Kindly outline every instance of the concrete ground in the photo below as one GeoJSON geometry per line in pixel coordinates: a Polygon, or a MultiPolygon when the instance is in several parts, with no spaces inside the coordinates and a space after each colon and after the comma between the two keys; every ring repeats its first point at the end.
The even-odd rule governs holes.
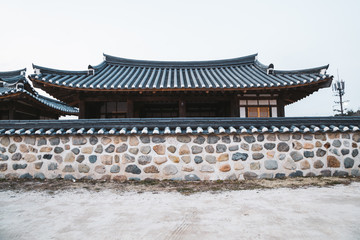
{"type": "Polygon", "coordinates": [[[174,192],[118,192],[111,190],[101,189],[94,191],[79,189],[52,192],[40,191],[18,191],[6,190],[0,191],[0,239],[217,239],[360,239],[360,182],[355,182],[348,185],[341,185],[330,187],[312,187],[295,189],[283,188],[267,190],[251,190],[195,193],[187,196],[174,192]]]}

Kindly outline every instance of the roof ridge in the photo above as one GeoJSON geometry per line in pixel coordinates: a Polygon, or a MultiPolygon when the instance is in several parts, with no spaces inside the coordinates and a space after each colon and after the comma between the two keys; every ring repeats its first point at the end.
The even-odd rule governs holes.
{"type": "MultiPolygon", "coordinates": [[[[298,74],[315,73],[319,73],[323,70],[327,70],[329,66],[329,64],[321,66],[318,67],[301,69],[291,70],[274,70],[274,73],[277,74],[298,74]]],[[[265,71],[267,70],[268,66],[262,63],[256,59],[255,61],[255,65],[261,69],[265,71]]]]}
{"type": "Polygon", "coordinates": [[[26,72],[26,68],[21,69],[9,71],[0,71],[0,77],[5,78],[9,78],[18,76],[22,76],[21,72],[26,72]]]}
{"type": "Polygon", "coordinates": [[[210,66],[232,65],[239,64],[254,63],[258,54],[254,54],[236,58],[225,59],[213,60],[188,61],[173,61],[151,60],[141,60],[124,58],[108,55],[104,53],[104,58],[107,63],[113,63],[135,65],[143,66],[166,67],[188,67],[207,66],[212,65],[210,66]]]}
{"type": "MultiPolygon", "coordinates": [[[[77,75],[88,74],[88,70],[66,70],[51,68],[40,66],[33,63],[32,66],[34,70],[39,68],[40,72],[59,74],[59,73],[77,75]]],[[[106,63],[105,61],[104,61],[99,64],[92,67],[98,71],[105,67],[106,63]]]]}

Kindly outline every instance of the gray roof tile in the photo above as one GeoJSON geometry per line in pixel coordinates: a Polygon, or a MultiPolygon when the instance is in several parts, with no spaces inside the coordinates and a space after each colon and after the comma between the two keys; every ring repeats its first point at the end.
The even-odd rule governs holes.
{"type": "Polygon", "coordinates": [[[46,106],[59,111],[65,114],[78,114],[78,109],[70,106],[58,100],[52,99],[41,95],[33,88],[25,77],[25,73],[26,69],[21,69],[21,70],[6,72],[0,72],[0,81],[4,85],[0,89],[0,97],[5,97],[9,98],[15,95],[20,94],[25,94],[40,103],[46,105],[46,106]],[[19,83],[23,83],[25,87],[18,87],[17,84],[19,83]]]}
{"type": "Polygon", "coordinates": [[[76,120],[64,120],[48,121],[42,120],[0,121],[0,135],[51,135],[80,134],[91,135],[95,134],[106,135],[126,135],[137,134],[154,135],[158,134],[162,135],[167,134],[216,134],[223,133],[234,134],[246,133],[250,134],[259,133],[314,133],[337,132],[360,132],[360,117],[303,117],[301,118],[248,118],[244,119],[234,118],[218,118],[206,119],[202,118],[152,119],[98,119],[76,120]]]}
{"type": "Polygon", "coordinates": [[[94,67],[95,71],[95,75],[89,75],[87,71],[68,71],[45,68],[37,65],[33,65],[34,69],[40,70],[40,74],[34,74],[30,75],[31,80],[80,89],[107,89],[122,90],[185,89],[233,89],[256,88],[275,88],[293,86],[299,86],[313,82],[324,82],[331,83],[332,76],[325,73],[329,65],[316,68],[290,71],[283,71],[275,70],[273,75],[267,75],[267,66],[260,63],[257,59],[257,54],[238,58],[221,60],[207,61],[152,61],[127,59],[110,56],[104,54],[105,61],[99,65],[94,67]]]}

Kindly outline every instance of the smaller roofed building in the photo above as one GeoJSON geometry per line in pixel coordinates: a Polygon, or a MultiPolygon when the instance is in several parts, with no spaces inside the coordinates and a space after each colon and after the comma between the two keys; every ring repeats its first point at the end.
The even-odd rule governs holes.
{"type": "Polygon", "coordinates": [[[78,115],[78,109],[70,106],[60,101],[45,97],[39,94],[30,84],[25,75],[26,69],[21,69],[21,70],[2,72],[0,72],[0,120],[25,120],[48,119],[58,119],[62,115],[78,115]]]}
{"type": "Polygon", "coordinates": [[[285,117],[284,109],[286,105],[293,103],[307,96],[320,89],[331,86],[332,76],[325,73],[329,65],[315,68],[291,71],[283,71],[275,70],[273,64],[266,66],[257,61],[257,54],[233,59],[206,61],[153,61],[125,59],[104,54],[104,62],[94,67],[89,65],[88,70],[82,71],[67,71],[54,69],[33,65],[36,73],[29,76],[34,85],[72,106],[78,107],[80,111],[79,118],[159,118],[194,117],[285,117]]]}

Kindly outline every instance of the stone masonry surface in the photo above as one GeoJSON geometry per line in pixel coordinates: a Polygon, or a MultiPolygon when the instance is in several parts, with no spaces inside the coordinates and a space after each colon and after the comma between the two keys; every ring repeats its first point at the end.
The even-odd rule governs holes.
{"type": "Polygon", "coordinates": [[[306,133],[224,134],[196,135],[191,134],[177,135],[135,135],[127,136],[105,135],[25,136],[14,135],[0,137],[0,178],[29,178],[52,179],[56,178],[77,179],[132,180],[156,179],[191,180],[225,180],[314,176],[360,176],[360,133],[356,132],[348,133],[306,133]]]}

